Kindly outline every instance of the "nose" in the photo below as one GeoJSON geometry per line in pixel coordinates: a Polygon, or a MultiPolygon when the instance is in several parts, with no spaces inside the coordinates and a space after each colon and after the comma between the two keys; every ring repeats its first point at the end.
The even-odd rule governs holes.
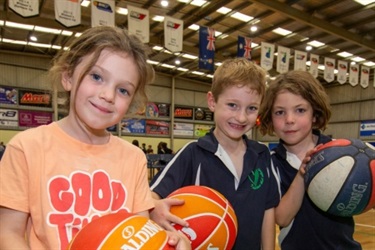
{"type": "Polygon", "coordinates": [[[100,90],[99,96],[100,98],[105,100],[106,102],[113,103],[115,98],[115,90],[109,86],[103,86],[100,90]]]}
{"type": "Polygon", "coordinates": [[[245,109],[239,109],[236,114],[236,120],[241,123],[245,123],[247,120],[247,114],[245,109]]]}
{"type": "Polygon", "coordinates": [[[293,114],[288,113],[285,115],[285,119],[286,123],[294,123],[295,119],[293,114]]]}

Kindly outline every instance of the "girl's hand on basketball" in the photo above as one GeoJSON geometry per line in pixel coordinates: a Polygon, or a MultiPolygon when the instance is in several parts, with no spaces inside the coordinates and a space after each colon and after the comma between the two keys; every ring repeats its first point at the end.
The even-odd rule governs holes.
{"type": "Polygon", "coordinates": [[[170,245],[174,247],[175,247],[176,250],[188,250],[192,249],[190,240],[182,233],[178,231],[175,232],[167,231],[168,237],[169,235],[168,244],[170,245]]]}
{"type": "Polygon", "coordinates": [[[173,198],[166,198],[159,200],[155,200],[155,207],[150,213],[151,219],[157,223],[165,229],[171,231],[176,231],[172,224],[178,224],[184,227],[188,227],[188,223],[184,220],[170,213],[170,208],[173,206],[177,206],[182,205],[184,204],[184,200],[173,198]]]}

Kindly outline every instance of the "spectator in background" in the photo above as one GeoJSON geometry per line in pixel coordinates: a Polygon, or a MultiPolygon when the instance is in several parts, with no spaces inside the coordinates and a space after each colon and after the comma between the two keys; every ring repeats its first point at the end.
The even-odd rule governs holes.
{"type": "Polygon", "coordinates": [[[144,143],[142,143],[142,148],[141,148],[146,155],[147,153],[146,144],[144,143]]]}
{"type": "Polygon", "coordinates": [[[6,146],[5,147],[4,142],[0,142],[0,161],[4,153],[6,146]]]}
{"type": "Polygon", "coordinates": [[[162,149],[165,155],[166,154],[173,154],[174,153],[172,149],[168,148],[168,147],[167,143],[163,142],[162,143],[162,149]]]}
{"type": "Polygon", "coordinates": [[[135,140],[132,141],[132,144],[138,147],[139,147],[139,141],[135,139],[135,140]]]}
{"type": "Polygon", "coordinates": [[[154,154],[154,149],[153,151],[152,145],[148,145],[148,147],[146,153],[149,154],[154,154]]]}

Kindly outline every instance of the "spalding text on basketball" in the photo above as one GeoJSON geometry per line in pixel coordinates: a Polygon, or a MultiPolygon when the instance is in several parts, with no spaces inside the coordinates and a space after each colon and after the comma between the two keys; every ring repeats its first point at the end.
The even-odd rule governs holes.
{"type": "Polygon", "coordinates": [[[148,220],[144,226],[138,231],[137,231],[132,227],[134,226],[128,226],[124,228],[122,234],[123,238],[127,240],[125,244],[121,246],[121,249],[127,250],[131,250],[142,249],[143,245],[152,237],[157,233],[164,230],[161,227],[154,222],[150,220],[148,220]]]}
{"type": "Polygon", "coordinates": [[[352,187],[352,191],[348,204],[346,205],[343,203],[339,203],[337,206],[337,208],[342,216],[348,216],[352,214],[360,203],[362,198],[363,198],[363,193],[365,193],[368,187],[368,183],[364,184],[366,185],[356,184],[355,183],[352,187]]]}

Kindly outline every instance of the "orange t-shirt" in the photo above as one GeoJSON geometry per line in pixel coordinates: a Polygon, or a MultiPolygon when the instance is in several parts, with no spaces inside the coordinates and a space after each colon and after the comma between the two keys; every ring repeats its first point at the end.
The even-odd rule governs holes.
{"type": "Polygon", "coordinates": [[[0,205],[30,214],[28,232],[29,244],[32,249],[65,249],[77,231],[94,218],[101,215],[122,210],[135,213],[151,209],[154,205],[149,188],[145,155],[142,150],[115,136],[111,136],[109,142],[104,145],[91,145],[83,143],[67,135],[56,123],[27,130],[18,134],[8,143],[6,151],[0,163],[0,205]]]}

